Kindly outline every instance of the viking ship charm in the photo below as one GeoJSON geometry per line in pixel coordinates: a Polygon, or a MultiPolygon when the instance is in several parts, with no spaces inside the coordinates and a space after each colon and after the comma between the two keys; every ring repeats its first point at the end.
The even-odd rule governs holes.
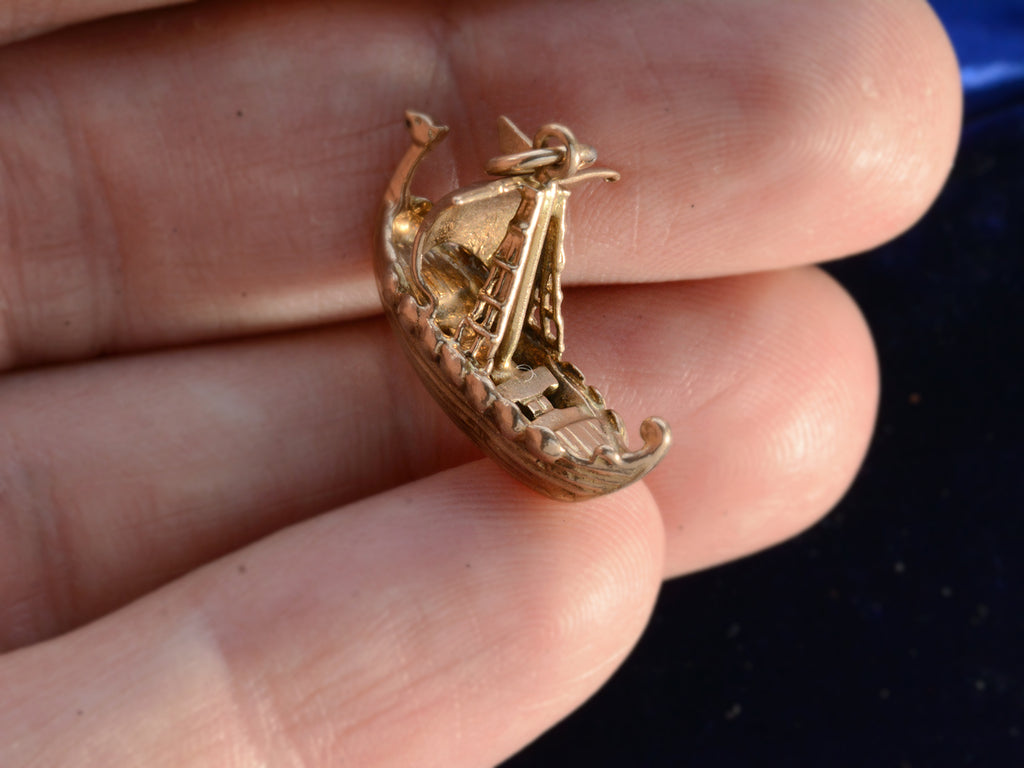
{"type": "Polygon", "coordinates": [[[558,499],[577,500],[611,492],[644,476],[661,458],[669,447],[669,426],[657,417],[644,420],[640,429],[643,447],[629,451],[622,421],[572,363],[564,361],[560,278],[564,260],[565,211],[571,185],[590,179],[617,180],[616,172],[595,167],[596,151],[578,142],[568,129],[555,123],[543,127],[531,141],[505,117],[499,123],[499,142],[503,155],[490,160],[485,170],[497,178],[454,191],[435,203],[411,194],[411,179],[424,156],[446,136],[448,129],[422,114],[409,111],[405,118],[412,142],[396,170],[384,197],[375,273],[384,308],[407,354],[426,387],[455,422],[505,469],[534,489],[558,499]]]}

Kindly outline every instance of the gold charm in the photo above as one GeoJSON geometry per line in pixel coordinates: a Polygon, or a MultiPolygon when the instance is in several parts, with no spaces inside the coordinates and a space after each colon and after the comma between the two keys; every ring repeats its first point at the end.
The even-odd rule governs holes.
{"type": "Polygon", "coordinates": [[[452,192],[436,203],[410,194],[411,180],[421,160],[449,131],[423,114],[408,112],[405,119],[412,140],[385,193],[376,265],[377,280],[384,308],[422,381],[452,419],[505,469],[534,489],[558,499],[577,500],[611,492],[642,477],[661,459],[669,445],[669,426],[659,418],[647,418],[641,425],[642,448],[630,452],[621,420],[573,364],[564,361],[560,277],[564,261],[565,214],[570,185],[589,179],[617,180],[616,172],[592,167],[597,152],[578,141],[564,125],[543,126],[531,141],[505,117],[499,123],[499,142],[503,155],[488,162],[486,172],[499,177],[452,192]]]}

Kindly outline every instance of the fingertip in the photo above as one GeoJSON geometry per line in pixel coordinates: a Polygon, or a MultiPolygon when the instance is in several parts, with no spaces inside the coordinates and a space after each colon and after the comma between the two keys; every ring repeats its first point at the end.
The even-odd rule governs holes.
{"type": "Polygon", "coordinates": [[[897,3],[851,2],[816,6],[790,5],[778,13],[771,26],[744,57],[752,69],[741,93],[745,108],[733,117],[746,123],[731,147],[735,206],[723,216],[753,230],[767,266],[789,266],[843,256],[873,247],[906,230],[926,211],[942,187],[950,171],[958,143],[962,101],[957,62],[948,37],[928,3],[913,1],[897,3]],[[785,216],[772,209],[773,201],[786,201],[785,216]],[[773,216],[761,220],[765,209],[773,216]]]}
{"type": "MultiPolygon", "coordinates": [[[[316,609],[307,621],[293,613],[297,630],[314,644],[310,656],[320,661],[262,681],[273,697],[273,711],[286,714],[278,729],[305,744],[327,741],[365,765],[381,760],[411,765],[429,754],[438,766],[494,764],[516,751],[575,708],[607,679],[637,641],[648,619],[663,573],[663,529],[652,496],[638,483],[611,496],[576,504],[559,503],[528,490],[489,462],[479,460],[361,502],[299,532],[274,556],[303,551],[313,580],[304,602],[316,609]],[[322,691],[320,707],[336,714],[330,723],[310,721],[305,703],[310,688],[322,691]],[[333,574],[320,572],[316,552],[332,549],[333,574]],[[339,601],[331,585],[340,583],[353,598],[339,601]]],[[[249,679],[260,670],[241,668],[235,676],[249,679]]]]}
{"type": "MultiPolygon", "coordinates": [[[[571,654],[576,648],[593,647],[594,638],[600,636],[619,644],[623,656],[644,628],[663,574],[664,532],[656,502],[644,483],[635,483],[615,493],[576,503],[556,502],[525,487],[487,460],[447,471],[429,482],[437,495],[433,508],[440,516],[458,515],[472,521],[479,546],[478,558],[488,562],[494,589],[505,589],[515,583],[510,605],[521,611],[520,626],[535,629],[519,636],[526,654],[536,658],[547,653],[553,643],[571,654]]],[[[417,483],[400,492],[416,492],[417,483]]]]}
{"type": "MultiPolygon", "coordinates": [[[[841,137],[842,154],[832,171],[840,172],[852,194],[849,220],[865,234],[861,240],[854,239],[836,256],[872,247],[911,226],[929,207],[944,184],[952,166],[959,139],[962,114],[962,95],[957,61],[951,42],[931,7],[923,1],[894,4],[874,3],[861,7],[861,23],[844,25],[847,58],[855,58],[861,51],[864,64],[837,71],[835,83],[846,106],[832,123],[832,135],[841,137]]],[[[829,158],[827,149],[821,156],[825,163],[829,158]]]]}
{"type": "Polygon", "coordinates": [[[857,303],[844,287],[820,269],[808,268],[799,271],[796,277],[808,286],[801,292],[806,302],[795,312],[806,333],[792,335],[791,342],[780,344],[777,389],[789,393],[796,407],[780,418],[769,438],[771,466],[778,471],[782,487],[793,500],[784,526],[775,532],[782,539],[796,534],[817,522],[842,498],[863,462],[875,424],[879,395],[879,374],[877,354],[871,331],[857,303]]]}
{"type": "Polygon", "coordinates": [[[802,269],[715,281],[705,288],[710,301],[732,309],[717,321],[731,337],[731,345],[693,350],[697,356],[714,356],[713,375],[695,383],[684,422],[675,425],[676,444],[664,473],[652,475],[648,481],[663,510],[668,537],[666,561],[668,575],[680,575],[734,559],[782,542],[817,522],[842,497],[861,465],[873,430],[878,399],[878,366],[873,341],[863,316],[846,291],[820,269],[802,269]]]}
{"type": "Polygon", "coordinates": [[[478,462],[396,489],[274,534],[74,633],[9,656],[0,670],[20,704],[17,712],[0,713],[0,729],[17,735],[17,747],[0,752],[2,758],[34,755],[47,764],[65,764],[78,745],[86,744],[94,763],[117,764],[141,760],[152,766],[184,764],[199,758],[224,765],[241,755],[253,762],[319,764],[333,763],[459,766],[494,764],[515,752],[577,706],[609,676],[633,646],[646,624],[663,570],[661,522],[651,496],[641,484],[588,503],[562,504],[530,492],[487,462],[478,462]],[[67,701],[90,716],[76,719],[67,701]]]}

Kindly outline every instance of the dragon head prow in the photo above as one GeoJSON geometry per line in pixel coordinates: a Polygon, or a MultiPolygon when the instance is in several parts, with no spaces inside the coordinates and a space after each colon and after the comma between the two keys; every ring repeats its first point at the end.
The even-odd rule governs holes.
{"type": "Polygon", "coordinates": [[[434,123],[430,117],[423,113],[407,110],[405,114],[406,126],[415,145],[425,147],[429,147],[441,140],[448,132],[448,127],[434,123]]]}

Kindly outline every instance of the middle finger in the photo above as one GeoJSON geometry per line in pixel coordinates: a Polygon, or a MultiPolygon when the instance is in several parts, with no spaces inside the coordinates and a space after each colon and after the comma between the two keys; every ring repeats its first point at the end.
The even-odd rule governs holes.
{"type": "MultiPolygon", "coordinates": [[[[347,327],[10,375],[0,383],[0,418],[7,443],[0,446],[0,497],[7,534],[0,538],[0,647],[21,644],[60,632],[279,527],[474,457],[477,451],[451,424],[414,378],[383,322],[366,320],[347,327]]],[[[674,448],[646,482],[662,510],[669,536],[667,555],[671,571],[709,565],[778,541],[826,510],[852,477],[870,433],[875,395],[873,352],[859,313],[833,282],[815,269],[680,284],[572,291],[567,298],[568,359],[578,364],[624,418],[633,444],[641,418],[660,414],[674,426],[674,448]]]]}

